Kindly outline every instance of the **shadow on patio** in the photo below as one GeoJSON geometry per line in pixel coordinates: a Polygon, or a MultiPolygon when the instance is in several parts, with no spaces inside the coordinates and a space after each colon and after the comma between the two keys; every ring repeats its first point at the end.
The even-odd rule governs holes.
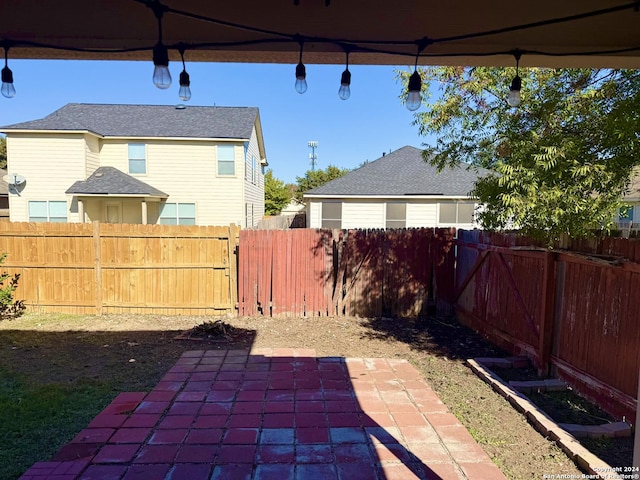
{"type": "Polygon", "coordinates": [[[186,352],[160,381],[150,393],[122,393],[49,462],[36,463],[21,478],[26,480],[56,475],[60,479],[213,479],[254,480],[277,479],[431,479],[504,478],[466,430],[444,406],[415,369],[405,360],[328,357],[315,357],[315,351],[306,349],[256,349],[250,353],[245,350],[200,350],[186,352]]]}

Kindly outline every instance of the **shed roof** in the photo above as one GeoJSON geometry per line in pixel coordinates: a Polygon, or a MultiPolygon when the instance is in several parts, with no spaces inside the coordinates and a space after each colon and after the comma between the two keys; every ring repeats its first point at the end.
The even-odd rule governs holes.
{"type": "Polygon", "coordinates": [[[186,107],[159,105],[88,104],[87,104],[69,103],[44,118],[1,127],[0,130],[7,132],[13,130],[50,130],[54,131],[85,130],[104,136],[129,137],[174,137],[250,139],[259,111],[257,107],[239,107],[193,106],[186,107]]]}
{"type": "Polygon", "coordinates": [[[64,193],[78,195],[102,195],[125,196],[134,195],[167,198],[167,194],[113,167],[99,167],[96,171],[85,180],[77,181],[64,193]]]}
{"type": "Polygon", "coordinates": [[[477,178],[486,175],[490,171],[480,168],[476,169],[466,168],[462,166],[451,169],[445,169],[438,174],[437,168],[430,165],[424,161],[421,149],[410,146],[405,146],[344,175],[321,186],[306,192],[304,196],[370,196],[374,197],[406,195],[436,195],[465,197],[469,195],[477,178]]]}

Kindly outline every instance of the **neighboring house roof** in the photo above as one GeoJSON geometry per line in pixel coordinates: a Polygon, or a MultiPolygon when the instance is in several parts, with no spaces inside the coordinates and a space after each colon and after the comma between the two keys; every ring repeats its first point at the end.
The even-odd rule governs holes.
{"type": "Polygon", "coordinates": [[[123,172],[113,167],[99,167],[96,171],[85,180],[75,182],[65,193],[77,195],[96,195],[103,196],[107,195],[116,196],[129,196],[134,195],[167,198],[167,194],[123,172]]]}
{"type": "Polygon", "coordinates": [[[41,119],[0,127],[2,131],[20,130],[57,131],[89,131],[102,136],[129,137],[174,137],[250,139],[255,124],[259,114],[258,107],[239,107],[195,106],[184,107],[149,105],[130,105],[84,104],[70,103],[41,119]]]}
{"type": "Polygon", "coordinates": [[[341,196],[372,196],[377,197],[407,195],[426,196],[434,195],[451,196],[468,196],[478,178],[486,175],[490,171],[480,168],[473,170],[460,167],[452,169],[447,168],[438,174],[437,168],[430,165],[424,161],[421,149],[409,146],[405,146],[386,155],[323,185],[305,193],[304,197],[341,196]]]}

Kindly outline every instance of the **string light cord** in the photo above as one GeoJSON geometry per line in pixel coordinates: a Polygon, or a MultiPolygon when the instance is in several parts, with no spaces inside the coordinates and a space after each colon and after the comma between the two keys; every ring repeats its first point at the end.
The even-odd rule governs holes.
{"type": "MultiPolygon", "coordinates": [[[[551,57],[620,55],[640,51],[640,45],[622,48],[582,51],[505,50],[482,52],[455,52],[449,53],[423,52],[428,46],[498,35],[608,15],[628,10],[640,12],[640,0],[611,7],[555,18],[494,29],[438,38],[424,38],[416,40],[380,40],[370,39],[358,40],[294,34],[227,21],[188,11],[177,9],[163,4],[158,0],[132,0],[151,9],[158,22],[158,42],[153,46],[144,46],[121,48],[105,48],[75,47],[56,44],[6,38],[0,38],[0,45],[5,51],[5,64],[3,79],[3,87],[12,89],[11,94],[15,95],[12,76],[7,64],[8,48],[34,48],[103,55],[135,53],[152,50],[154,59],[154,82],[158,88],[167,89],[172,82],[168,67],[168,49],[179,51],[183,66],[180,98],[186,101],[190,98],[189,81],[184,62],[184,50],[231,49],[258,45],[296,43],[300,46],[299,62],[296,69],[296,89],[300,94],[306,91],[306,70],[301,58],[304,44],[331,44],[346,53],[346,67],[341,83],[341,98],[346,99],[349,95],[350,74],[348,70],[349,52],[369,53],[399,57],[415,57],[413,85],[410,80],[408,92],[413,101],[406,104],[408,109],[419,108],[421,79],[417,70],[420,58],[486,57],[512,55],[516,57],[518,64],[521,56],[528,55],[551,57]],[[267,37],[236,41],[164,44],[162,19],[167,15],[179,16],[228,28],[246,31],[267,37]],[[389,47],[403,47],[417,45],[417,54],[399,51],[389,47]]],[[[519,92],[519,83],[512,84],[511,93],[519,92]]]]}
{"type": "MultiPolygon", "coordinates": [[[[446,43],[508,33],[557,24],[565,23],[630,10],[637,11],[640,2],[634,1],[629,3],[607,8],[561,17],[485,31],[431,39],[433,43],[446,43]]],[[[166,6],[163,6],[165,12],[227,27],[237,29],[284,38],[294,41],[301,35],[281,32],[223,20],[166,6]]],[[[415,44],[418,40],[361,40],[355,41],[347,39],[331,38],[315,36],[303,36],[307,42],[361,45],[389,45],[406,46],[415,44]]],[[[154,3],[158,0],[133,0],[134,2],[148,5],[154,3]]]]}

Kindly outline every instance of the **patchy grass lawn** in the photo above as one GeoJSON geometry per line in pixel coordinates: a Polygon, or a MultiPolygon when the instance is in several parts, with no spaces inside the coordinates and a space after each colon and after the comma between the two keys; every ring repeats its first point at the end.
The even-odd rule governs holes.
{"type": "Polygon", "coordinates": [[[418,368],[443,401],[468,429],[509,479],[541,478],[543,474],[581,474],[574,464],[552,443],[543,438],[506,401],[472,373],[463,361],[468,357],[493,355],[499,353],[481,338],[455,322],[438,319],[418,321],[384,319],[326,318],[315,319],[258,317],[225,319],[232,328],[226,328],[222,336],[208,335],[203,343],[176,339],[176,335],[214,318],[114,315],[98,317],[86,316],[28,314],[17,320],[0,322],[0,411],[0,479],[15,479],[34,462],[47,460],[63,445],[70,441],[118,393],[124,391],[149,391],[184,351],[194,349],[282,347],[314,348],[322,356],[406,358],[418,368]]]}

